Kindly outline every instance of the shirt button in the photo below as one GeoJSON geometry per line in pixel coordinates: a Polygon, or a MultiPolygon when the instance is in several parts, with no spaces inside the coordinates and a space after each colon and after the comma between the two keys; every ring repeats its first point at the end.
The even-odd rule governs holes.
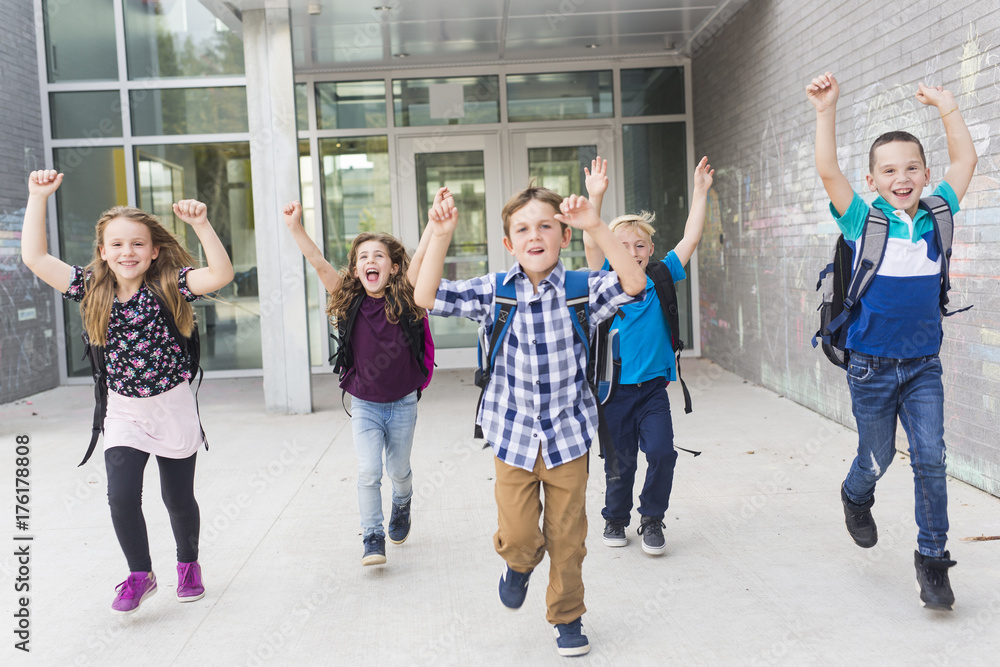
{"type": "Polygon", "coordinates": [[[536,416],[536,420],[540,420],[540,415],[538,416],[536,416]]]}
{"type": "Polygon", "coordinates": [[[538,381],[536,380],[535,384],[538,385],[540,385],[540,381],[538,381]]]}
{"type": "Polygon", "coordinates": [[[535,339],[533,339],[532,342],[532,344],[537,344],[537,340],[535,339]]]}

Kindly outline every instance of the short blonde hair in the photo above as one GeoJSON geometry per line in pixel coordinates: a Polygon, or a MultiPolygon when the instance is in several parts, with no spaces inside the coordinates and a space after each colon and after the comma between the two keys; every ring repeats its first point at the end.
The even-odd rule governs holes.
{"type": "Polygon", "coordinates": [[[637,214],[628,214],[620,216],[611,221],[609,228],[613,233],[619,228],[624,227],[628,228],[639,234],[644,234],[651,241],[655,231],[652,223],[655,221],[655,213],[651,213],[646,211],[642,211],[637,214]]]}

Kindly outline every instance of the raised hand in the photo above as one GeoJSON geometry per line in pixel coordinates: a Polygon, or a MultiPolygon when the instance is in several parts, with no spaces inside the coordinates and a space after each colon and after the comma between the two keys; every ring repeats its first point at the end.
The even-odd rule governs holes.
{"type": "Polygon", "coordinates": [[[458,210],[455,206],[453,197],[447,187],[441,187],[436,194],[431,208],[428,212],[428,223],[432,228],[432,232],[436,235],[451,235],[457,227],[458,215],[458,210]]]}
{"type": "Polygon", "coordinates": [[[589,198],[604,196],[609,184],[609,180],[607,174],[607,160],[597,156],[592,162],[590,170],[584,166],[585,180],[585,184],[589,198]]]}
{"type": "Polygon", "coordinates": [[[946,113],[957,108],[957,104],[952,93],[941,86],[926,86],[922,82],[918,84],[918,90],[915,96],[917,100],[926,105],[937,107],[940,113],[946,113]]]}
{"type": "Polygon", "coordinates": [[[196,200],[188,199],[174,203],[172,208],[175,215],[185,222],[193,227],[208,224],[206,204],[196,200]]]}
{"type": "Polygon", "coordinates": [[[696,167],[694,174],[694,190],[700,192],[707,192],[710,188],[713,182],[714,171],[708,162],[707,156],[704,156],[696,167]]]}
{"type": "Polygon", "coordinates": [[[30,173],[28,181],[29,195],[47,197],[53,193],[60,187],[64,174],[60,173],[55,170],[39,170],[30,173]]]}
{"type": "Polygon", "coordinates": [[[282,212],[284,217],[284,221],[287,227],[291,230],[301,226],[301,221],[302,207],[300,202],[296,200],[285,204],[282,208],[282,212]]]}
{"type": "Polygon", "coordinates": [[[554,215],[555,219],[573,228],[584,230],[592,229],[602,224],[600,217],[591,202],[585,197],[577,195],[571,195],[562,200],[560,207],[560,212],[554,215]]]}
{"type": "Polygon", "coordinates": [[[823,112],[835,107],[839,96],[839,85],[836,79],[831,72],[826,72],[812,80],[806,87],[806,93],[808,98],[818,112],[823,112]]]}

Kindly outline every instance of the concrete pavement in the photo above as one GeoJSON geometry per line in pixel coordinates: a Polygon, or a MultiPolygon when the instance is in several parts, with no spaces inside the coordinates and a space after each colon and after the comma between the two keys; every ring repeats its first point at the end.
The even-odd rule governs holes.
{"type": "MultiPolygon", "coordinates": [[[[212,449],[198,454],[197,494],[202,514],[201,558],[208,594],[198,603],[177,604],[174,546],[154,464],[146,468],[146,515],[159,591],[131,616],[113,616],[109,604],[128,571],[111,527],[101,456],[77,469],[87,443],[93,406],[91,387],[61,387],[0,408],[0,469],[6,482],[0,605],[7,625],[0,660],[2,665],[455,665],[666,664],[993,664],[1000,644],[1000,541],[964,541],[960,538],[1000,535],[1000,500],[950,479],[950,552],[959,564],[950,572],[958,603],[952,613],[924,611],[915,590],[912,474],[902,455],[879,485],[874,512],[881,540],[871,551],[854,546],[844,528],[838,490],[856,446],[856,433],[702,360],[689,360],[683,366],[694,400],[694,413],[673,412],[678,445],[705,452],[696,458],[680,453],[666,531],[667,553],[656,559],[641,552],[634,516],[626,549],[608,549],[601,542],[604,479],[595,455],[588,492],[589,552],[584,564],[590,656],[573,659],[557,657],[551,627],[543,620],[547,562],[534,574],[523,609],[514,613],[500,606],[495,589],[502,566],[491,545],[496,526],[492,454],[471,438],[476,390],[469,371],[439,371],[421,402],[412,460],[415,486],[412,534],[404,545],[387,544],[387,565],[362,568],[352,431],[332,375],[314,376],[315,413],[301,416],[265,415],[260,378],[206,381],[201,390],[201,411],[212,449]],[[17,434],[29,436],[29,530],[15,528],[16,441],[17,434]],[[20,596],[29,596],[30,654],[16,649],[20,596]],[[20,565],[14,552],[29,544],[29,592],[16,592],[20,565]]],[[[680,405],[680,391],[670,386],[671,401],[680,405]]]]}

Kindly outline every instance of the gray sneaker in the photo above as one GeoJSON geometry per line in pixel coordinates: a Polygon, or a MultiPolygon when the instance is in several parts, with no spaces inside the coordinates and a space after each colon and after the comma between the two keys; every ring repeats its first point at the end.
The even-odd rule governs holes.
{"type": "Polygon", "coordinates": [[[640,525],[637,533],[643,537],[642,546],[643,550],[646,554],[657,556],[663,554],[666,550],[664,537],[662,531],[664,525],[661,519],[647,516],[642,516],[640,525]]]}
{"type": "Polygon", "coordinates": [[[627,538],[625,530],[625,524],[606,520],[606,526],[604,530],[602,539],[604,544],[609,547],[623,547],[627,545],[627,538]]]}

